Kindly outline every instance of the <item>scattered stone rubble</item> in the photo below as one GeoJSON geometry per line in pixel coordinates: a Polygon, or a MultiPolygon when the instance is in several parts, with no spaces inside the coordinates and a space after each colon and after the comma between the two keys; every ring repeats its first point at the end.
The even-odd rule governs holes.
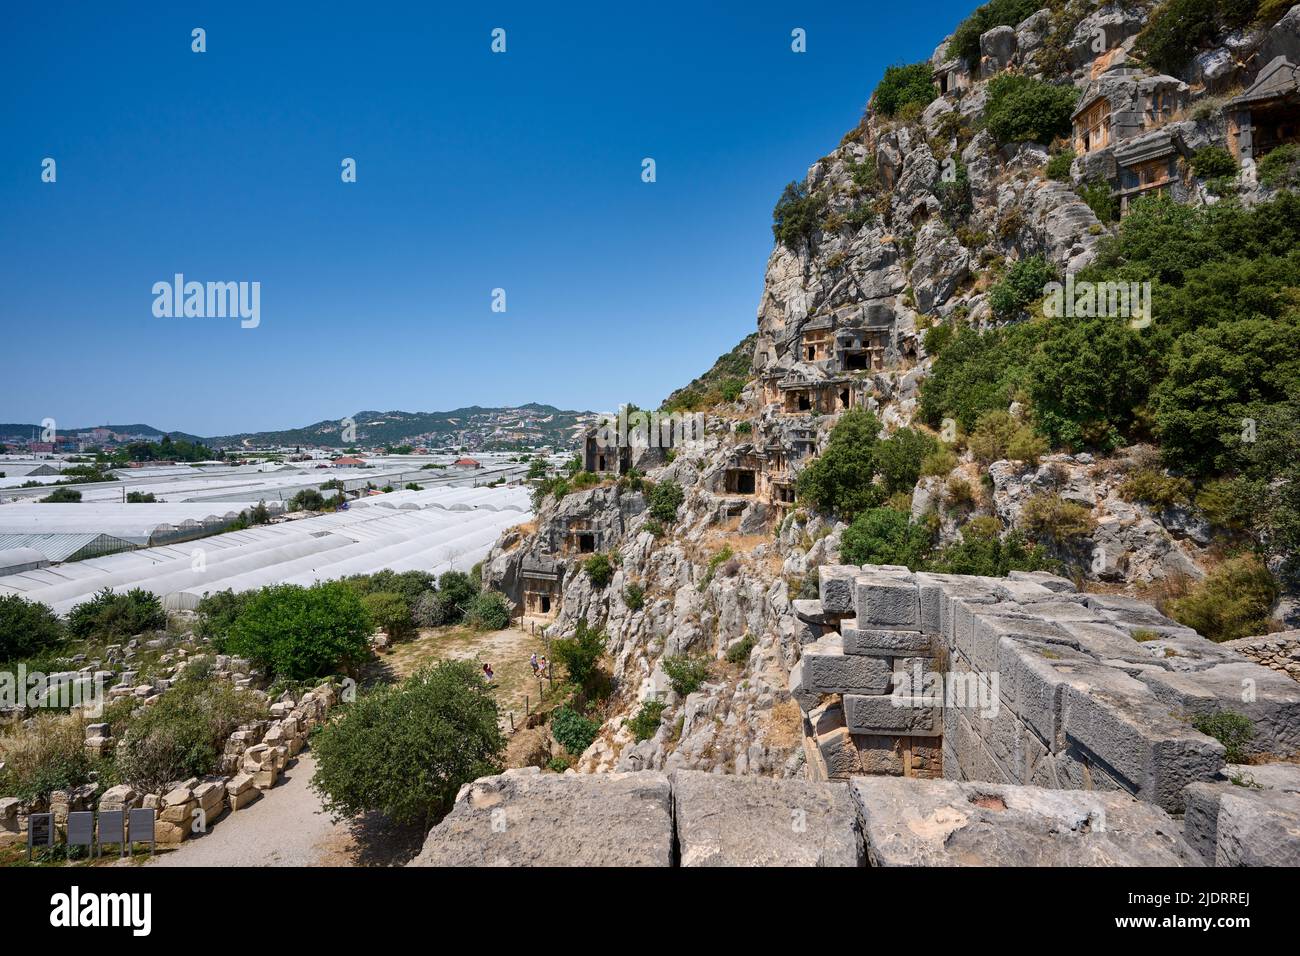
{"type": "MultiPolygon", "coordinates": [[[[107,789],[98,797],[99,812],[143,808],[157,810],[155,834],[159,845],[177,844],[215,824],[227,808],[232,812],[244,809],[277,784],[289,761],[303,749],[313,728],[325,720],[330,709],[338,702],[338,690],[328,682],[298,696],[287,693],[269,707],[272,719],[245,724],[232,733],[223,747],[220,775],[174,782],[164,793],[143,793],[124,783],[107,789]]],[[[71,790],[55,791],[47,802],[0,798],[0,844],[26,841],[27,819],[31,813],[52,812],[57,829],[65,830],[68,812],[95,810],[99,785],[92,783],[71,790]]],[[[86,748],[98,754],[107,753],[115,744],[106,724],[88,724],[86,748]]],[[[142,706],[150,706],[149,700],[142,697],[142,706]]]]}

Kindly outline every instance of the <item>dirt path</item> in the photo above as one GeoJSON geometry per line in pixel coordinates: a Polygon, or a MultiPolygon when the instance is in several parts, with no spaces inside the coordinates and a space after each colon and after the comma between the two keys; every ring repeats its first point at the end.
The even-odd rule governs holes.
{"type": "MultiPolygon", "coordinates": [[[[316,766],[311,751],[303,751],[285,772],[280,783],[248,808],[219,817],[207,834],[192,837],[175,849],[158,853],[149,866],[399,866],[418,852],[425,835],[420,829],[392,827],[379,814],[370,814],[334,824],[308,785],[316,766]]],[[[481,633],[458,627],[429,629],[377,659],[369,679],[400,680],[426,664],[449,659],[466,659],[492,663],[495,673],[495,695],[507,730],[511,711],[522,724],[526,697],[535,706],[538,699],[538,682],[533,678],[528,656],[546,653],[546,641],[517,628],[481,633]]]]}
{"type": "Polygon", "coordinates": [[[172,851],[159,851],[149,866],[228,867],[400,865],[417,852],[423,835],[402,828],[384,827],[381,822],[368,816],[334,824],[308,785],[316,765],[311,753],[304,751],[284,773],[280,783],[255,803],[236,813],[225,813],[206,834],[192,837],[172,851]]]}

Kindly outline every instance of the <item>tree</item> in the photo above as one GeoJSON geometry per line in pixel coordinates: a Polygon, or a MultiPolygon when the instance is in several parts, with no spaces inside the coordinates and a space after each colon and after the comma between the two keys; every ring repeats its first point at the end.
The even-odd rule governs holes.
{"type": "Polygon", "coordinates": [[[556,708],[551,719],[551,732],[555,739],[572,755],[579,755],[595,740],[600,728],[600,723],[581,714],[567,705],[556,708]]]}
{"type": "Polygon", "coordinates": [[[500,771],[504,742],[498,724],[498,709],[476,665],[470,661],[446,661],[420,671],[397,686],[381,687],[358,698],[339,719],[322,727],[312,741],[318,767],[310,783],[328,812],[338,820],[376,810],[397,824],[429,827],[450,809],[461,786],[477,778],[500,771]]]}
{"type": "Polygon", "coordinates": [[[577,623],[573,636],[557,639],[552,642],[551,652],[555,661],[564,665],[570,681],[584,688],[592,686],[598,673],[598,663],[606,644],[606,636],[603,630],[590,627],[585,617],[577,623]]]}
{"type": "Polygon", "coordinates": [[[265,588],[256,594],[229,627],[226,645],[229,653],[248,658],[277,678],[302,680],[323,676],[359,663],[368,654],[368,640],[372,624],[356,591],[344,582],[323,582],[307,588],[295,585],[281,585],[265,588]]]}
{"type": "Polygon", "coordinates": [[[938,450],[939,443],[927,433],[909,428],[900,428],[892,435],[877,445],[876,460],[887,493],[911,492],[920,476],[922,464],[926,457],[938,450]]]}
{"type": "Polygon", "coordinates": [[[73,635],[82,639],[92,638],[109,642],[132,637],[148,631],[158,630],[166,627],[166,614],[156,596],[150,592],[137,588],[124,593],[116,593],[106,587],[88,600],[75,606],[68,614],[68,626],[73,635]]]}
{"type": "Polygon", "coordinates": [[[27,600],[18,595],[0,595],[0,662],[13,661],[58,649],[66,640],[66,630],[60,618],[45,604],[27,600]]]}
{"type": "Polygon", "coordinates": [[[824,451],[801,472],[798,481],[798,494],[821,510],[849,520],[862,511],[879,505],[885,497],[885,488],[874,480],[878,470],[877,451],[880,422],[870,412],[856,409],[844,413],[833,429],[824,451]]]}
{"type": "Polygon", "coordinates": [[[791,181],[785,188],[772,213],[772,228],[775,239],[792,251],[798,251],[802,245],[810,242],[814,233],[818,227],[825,204],[825,198],[819,193],[810,194],[803,182],[791,181]]]}
{"type": "Polygon", "coordinates": [[[900,109],[912,103],[924,107],[934,100],[937,95],[929,62],[921,62],[908,65],[894,65],[887,68],[872,97],[872,105],[882,116],[893,117],[900,109]]]}
{"type": "Polygon", "coordinates": [[[879,564],[904,565],[913,570],[923,569],[931,544],[931,535],[922,525],[911,523],[909,513],[890,508],[873,508],[861,513],[843,533],[841,547],[841,559],[848,564],[879,564]]]}
{"type": "Polygon", "coordinates": [[[477,631],[502,630],[509,626],[511,618],[511,607],[502,594],[494,591],[484,591],[475,596],[470,602],[465,617],[466,623],[477,631]]]}
{"type": "Polygon", "coordinates": [[[1026,307],[1044,296],[1046,285],[1053,280],[1055,274],[1042,255],[1034,255],[1017,261],[1008,270],[1005,276],[989,290],[989,306],[1000,319],[1016,318],[1026,307]]]}
{"type": "Polygon", "coordinates": [[[989,98],[985,113],[986,127],[1000,145],[1018,142],[1050,143],[1055,137],[1067,135],[1071,128],[1071,118],[1079,92],[1074,86],[1052,84],[1014,73],[1002,73],[990,81],[987,88],[989,98]]]}
{"type": "Polygon", "coordinates": [[[390,592],[372,592],[362,596],[362,604],[368,617],[373,624],[381,629],[395,642],[413,636],[415,629],[410,609],[406,601],[401,595],[390,592]]]}
{"type": "Polygon", "coordinates": [[[41,499],[41,503],[76,503],[81,501],[81,492],[77,490],[69,488],[56,488],[51,494],[41,499]]]}
{"type": "Polygon", "coordinates": [[[1240,318],[1190,332],[1177,339],[1167,364],[1167,375],[1153,390],[1154,422],[1166,461],[1172,466],[1200,475],[1229,467],[1247,419],[1258,419],[1265,407],[1285,400],[1290,392],[1300,398],[1300,309],[1279,321],[1262,318],[1240,318]]]}

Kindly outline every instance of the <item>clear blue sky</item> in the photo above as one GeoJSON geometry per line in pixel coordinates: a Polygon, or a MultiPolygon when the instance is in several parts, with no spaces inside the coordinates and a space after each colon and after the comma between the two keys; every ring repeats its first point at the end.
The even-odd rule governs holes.
{"type": "Polygon", "coordinates": [[[0,30],[0,319],[4,334],[0,421],[55,419],[63,427],[136,421],[204,434],[296,426],[365,409],[431,410],[537,401],[581,409],[657,403],[753,330],[770,240],[770,210],[783,185],[839,143],[887,65],[924,59],[975,3],[711,3],[462,5],[381,3],[49,3],[8,5],[0,30]],[[261,325],[247,330],[230,318],[155,318],[151,287],[179,272],[193,280],[261,282],[261,325]],[[342,158],[357,159],[358,183],[340,182],[342,158]],[[207,29],[207,53],[190,52],[193,27],[207,29]],[[494,27],[506,29],[507,53],[489,51],[494,27]],[[657,183],[641,182],[642,158],[656,159],[657,183]],[[491,312],[491,290],[506,289],[507,313],[491,312]],[[57,183],[40,181],[45,156],[57,161],[57,183]],[[807,53],[792,53],[790,33],[807,30],[807,53]]]}

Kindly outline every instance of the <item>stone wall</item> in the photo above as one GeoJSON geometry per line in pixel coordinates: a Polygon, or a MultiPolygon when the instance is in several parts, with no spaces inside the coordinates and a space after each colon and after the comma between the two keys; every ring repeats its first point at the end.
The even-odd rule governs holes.
{"type": "Polygon", "coordinates": [[[1226,760],[1223,745],[1192,726],[1199,715],[1228,710],[1252,719],[1255,735],[1244,745],[1246,754],[1286,756],[1300,751],[1300,689],[1295,682],[1199,635],[1129,597],[1077,593],[1070,582],[1048,574],[1014,572],[1006,579],[908,572],[905,568],[833,566],[820,569],[821,610],[839,626],[808,647],[791,677],[791,689],[805,715],[806,748],[814,777],[833,779],[880,772],[914,776],[934,775],[940,766],[944,778],[1091,791],[1122,791],[1175,813],[1183,810],[1183,790],[1191,783],[1216,779],[1226,760]],[[918,738],[941,746],[941,761],[903,767],[889,755],[908,752],[918,738]]]}
{"type": "Polygon", "coordinates": [[[1271,634],[1226,642],[1220,646],[1232,649],[1254,663],[1261,664],[1300,682],[1300,630],[1291,630],[1271,634]]]}

